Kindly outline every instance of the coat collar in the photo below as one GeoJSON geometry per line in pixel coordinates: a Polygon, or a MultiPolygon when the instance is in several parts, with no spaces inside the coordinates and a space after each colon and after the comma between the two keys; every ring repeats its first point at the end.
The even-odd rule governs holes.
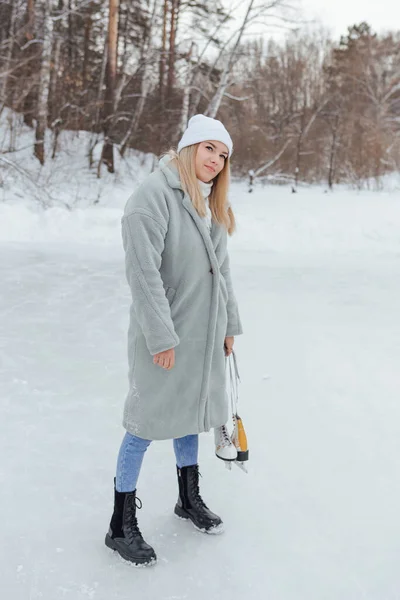
{"type": "Polygon", "coordinates": [[[222,229],[220,225],[213,220],[212,221],[211,231],[209,231],[205,222],[196,211],[188,194],[183,189],[177,168],[173,165],[172,165],[168,156],[161,158],[159,165],[160,169],[163,173],[169,185],[173,189],[181,190],[182,198],[182,203],[184,207],[189,213],[194,221],[202,237],[210,258],[213,267],[217,268],[218,264],[215,253],[215,250],[222,234],[222,229]]]}
{"type": "Polygon", "coordinates": [[[174,164],[172,164],[170,156],[166,155],[160,159],[159,164],[160,169],[163,173],[168,183],[171,188],[176,189],[183,190],[179,175],[178,170],[174,164]]]}

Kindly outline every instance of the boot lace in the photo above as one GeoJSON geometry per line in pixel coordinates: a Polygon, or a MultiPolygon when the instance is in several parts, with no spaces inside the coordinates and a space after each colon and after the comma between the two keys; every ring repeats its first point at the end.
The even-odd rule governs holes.
{"type": "Polygon", "coordinates": [[[191,481],[191,485],[193,490],[193,494],[192,501],[198,508],[208,510],[208,508],[202,498],[200,494],[199,483],[199,476],[202,476],[198,470],[195,470],[190,473],[191,481]]]}
{"type": "Polygon", "coordinates": [[[132,495],[127,498],[126,515],[126,520],[127,530],[129,531],[129,535],[133,537],[133,536],[142,535],[138,525],[136,514],[136,509],[142,509],[142,504],[141,500],[134,495],[132,495]]]}

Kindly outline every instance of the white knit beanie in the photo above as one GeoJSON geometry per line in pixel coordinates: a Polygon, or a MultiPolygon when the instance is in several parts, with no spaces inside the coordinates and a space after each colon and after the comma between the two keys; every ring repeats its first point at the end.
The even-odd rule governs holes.
{"type": "Polygon", "coordinates": [[[178,153],[184,148],[197,143],[208,141],[218,141],[226,145],[231,157],[233,150],[233,142],[228,132],[221,121],[208,117],[202,114],[197,114],[190,119],[187,127],[178,145],[178,153]]]}

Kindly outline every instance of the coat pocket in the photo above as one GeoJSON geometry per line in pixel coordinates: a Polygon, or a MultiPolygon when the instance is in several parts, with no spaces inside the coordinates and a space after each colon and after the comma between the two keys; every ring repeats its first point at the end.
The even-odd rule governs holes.
{"type": "Polygon", "coordinates": [[[174,288],[164,285],[164,289],[166,297],[170,305],[171,306],[175,296],[176,292],[176,291],[174,288]]]}

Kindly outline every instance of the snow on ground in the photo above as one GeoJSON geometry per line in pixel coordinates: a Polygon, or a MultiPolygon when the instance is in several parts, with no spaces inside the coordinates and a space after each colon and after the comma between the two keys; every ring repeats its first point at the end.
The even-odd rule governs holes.
{"type": "Polygon", "coordinates": [[[50,130],[46,130],[45,149],[46,160],[43,168],[33,154],[34,131],[23,124],[22,116],[6,108],[0,115],[0,200],[20,209],[29,205],[31,217],[36,212],[44,207],[50,209],[49,215],[58,207],[69,209],[84,209],[96,206],[110,206],[115,207],[119,199],[125,198],[143,176],[151,171],[156,159],[154,155],[144,154],[135,150],[128,151],[122,159],[117,151],[115,154],[116,174],[109,174],[103,165],[101,172],[101,179],[97,177],[97,169],[102,147],[102,139],[85,131],[61,131],[57,144],[58,149],[53,160],[54,136],[50,130]],[[89,148],[93,148],[92,154],[93,160],[89,170],[89,148]]]}
{"type": "Polygon", "coordinates": [[[214,457],[211,433],[201,436],[202,493],[211,508],[223,515],[227,531],[220,537],[206,537],[172,516],[177,493],[173,452],[170,442],[155,442],[148,451],[138,490],[144,506],[139,514],[140,526],[160,557],[157,567],[139,570],[128,567],[102,545],[111,513],[115,460],[122,434],[122,408],[127,386],[126,341],[129,293],[125,280],[118,222],[129,186],[113,189],[114,202],[69,211],[56,205],[44,211],[15,197],[0,205],[0,461],[2,536],[0,551],[2,597],[14,600],[240,600],[398,600],[400,596],[399,556],[400,450],[400,330],[399,315],[400,203],[398,194],[339,191],[331,196],[320,188],[304,189],[294,196],[285,188],[259,188],[247,195],[245,184],[234,184],[231,197],[238,216],[238,232],[231,243],[233,277],[246,332],[235,342],[241,374],[241,410],[250,441],[250,474],[228,470],[214,457]]]}

